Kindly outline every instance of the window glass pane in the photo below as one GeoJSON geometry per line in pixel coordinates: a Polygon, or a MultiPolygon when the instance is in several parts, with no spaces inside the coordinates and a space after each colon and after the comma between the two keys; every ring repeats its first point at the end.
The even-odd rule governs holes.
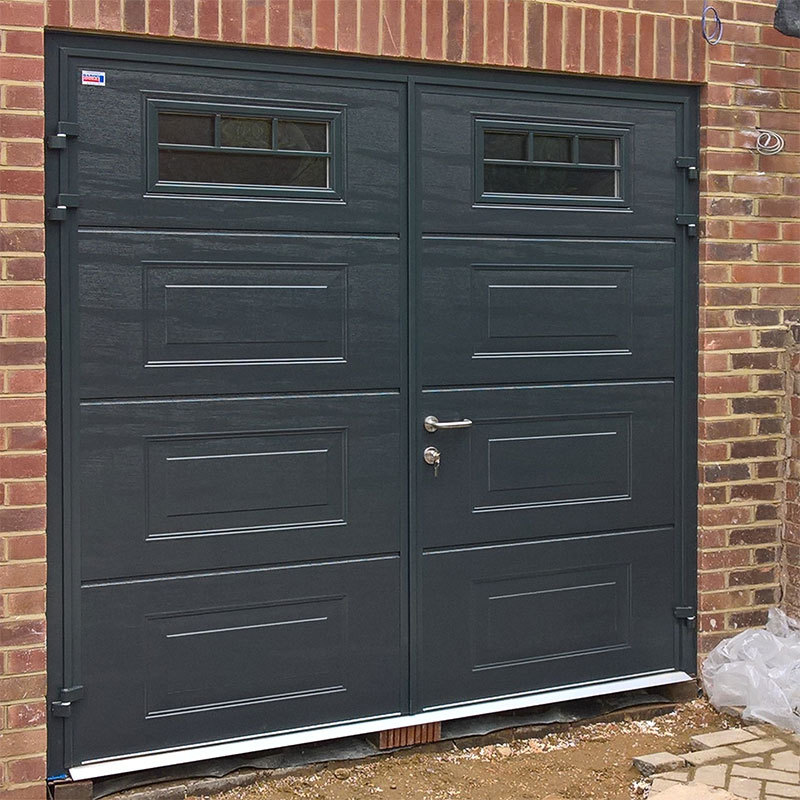
{"type": "Polygon", "coordinates": [[[264,155],[226,152],[198,152],[161,149],[159,153],[159,180],[213,184],[230,184],[264,186],[309,187],[328,187],[328,161],[327,157],[278,155],[268,154],[264,155]]]}
{"type": "Polygon", "coordinates": [[[484,132],[484,158],[489,159],[527,160],[527,133],[514,133],[484,132]]]}
{"type": "Polygon", "coordinates": [[[589,138],[581,137],[579,141],[579,162],[589,164],[606,164],[613,165],[617,164],[617,141],[613,139],[589,138]]]}
{"type": "Polygon", "coordinates": [[[222,117],[220,123],[220,144],[225,147],[234,147],[272,149],[272,120],[253,117],[222,117]]]}
{"type": "Polygon", "coordinates": [[[158,140],[162,143],[190,144],[212,146],[214,142],[214,116],[158,112],[158,140]]]}
{"type": "Polygon", "coordinates": [[[326,152],[328,148],[327,137],[328,123],[303,122],[286,120],[278,120],[278,148],[284,150],[312,151],[317,152],[326,152]]]}
{"type": "Polygon", "coordinates": [[[534,135],[534,161],[540,161],[569,163],[572,161],[571,150],[572,141],[570,137],[562,136],[534,135]]]}
{"type": "Polygon", "coordinates": [[[615,170],[592,169],[575,169],[539,166],[486,164],[484,174],[484,190],[490,193],[603,197],[617,197],[617,174],[615,170]]]}

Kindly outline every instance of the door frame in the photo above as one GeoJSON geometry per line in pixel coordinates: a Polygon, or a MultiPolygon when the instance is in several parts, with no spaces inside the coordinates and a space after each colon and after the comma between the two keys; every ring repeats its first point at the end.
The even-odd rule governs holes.
{"type": "MultiPolygon", "coordinates": [[[[47,469],[48,775],[88,778],[363,733],[678,682],[689,679],[696,669],[696,629],[684,624],[675,640],[675,670],[546,690],[518,696],[472,702],[433,712],[413,713],[416,692],[416,622],[418,586],[415,479],[417,400],[417,359],[415,338],[416,254],[420,239],[416,200],[418,174],[415,88],[427,84],[527,92],[533,89],[555,95],[579,95],[669,104],[678,109],[677,148],[684,156],[697,157],[699,149],[699,85],[661,84],[475,66],[423,63],[206,43],[169,42],[70,32],[47,32],[45,36],[45,137],[54,135],[71,93],[66,67],[71,54],[139,62],[146,58],[196,67],[218,67],[267,73],[324,74],[343,79],[406,84],[407,203],[406,248],[407,309],[400,333],[406,337],[407,353],[400,353],[407,384],[401,390],[407,400],[404,452],[408,466],[404,582],[408,610],[400,630],[406,635],[411,703],[406,714],[309,728],[298,731],[122,758],[75,767],[65,761],[70,742],[66,717],[53,716],[51,703],[59,701],[62,688],[73,685],[74,645],[80,638],[80,620],[76,607],[79,584],[79,539],[66,523],[72,499],[65,489],[71,482],[69,454],[63,442],[70,429],[69,373],[77,342],[66,340],[63,333],[71,321],[61,299],[69,293],[69,273],[60,266],[69,263],[76,244],[69,225],[49,218],[45,226],[47,329],[47,469]]],[[[675,409],[677,478],[675,483],[676,519],[681,526],[675,564],[677,604],[695,608],[697,591],[697,401],[699,242],[678,228],[675,239],[682,270],[678,287],[676,345],[680,358],[675,409]]],[[[54,206],[61,179],[67,176],[66,150],[47,149],[46,153],[45,190],[47,207],[54,206]]],[[[681,213],[698,215],[700,182],[683,181],[676,199],[681,213]]]]}

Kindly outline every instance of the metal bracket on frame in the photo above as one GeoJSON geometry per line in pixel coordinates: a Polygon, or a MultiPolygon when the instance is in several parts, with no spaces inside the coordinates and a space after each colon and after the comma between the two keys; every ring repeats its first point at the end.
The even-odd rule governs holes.
{"type": "Polygon", "coordinates": [[[47,216],[48,220],[62,221],[66,219],[66,213],[68,209],[78,207],[78,195],[72,194],[59,194],[56,199],[56,205],[48,209],[47,216]]]}
{"type": "Polygon", "coordinates": [[[699,176],[697,160],[695,157],[689,156],[676,157],[675,161],[676,167],[687,171],[687,180],[694,181],[698,180],[699,176]]]}
{"type": "Polygon", "coordinates": [[[677,620],[685,622],[689,627],[694,627],[696,623],[696,617],[697,611],[695,607],[691,606],[678,606],[673,609],[674,616],[677,620]]]}
{"type": "Polygon", "coordinates": [[[67,137],[76,137],[78,134],[78,124],[73,122],[57,122],[56,133],[47,138],[47,144],[50,149],[67,149],[67,137]]]}
{"type": "Polygon", "coordinates": [[[83,698],[83,685],[77,686],[62,688],[59,693],[58,700],[51,701],[51,711],[53,716],[64,718],[71,716],[71,704],[83,698]]]}
{"type": "Polygon", "coordinates": [[[698,229],[699,219],[697,215],[693,214],[679,214],[675,216],[676,225],[685,226],[689,237],[696,237],[698,234],[698,229]]]}

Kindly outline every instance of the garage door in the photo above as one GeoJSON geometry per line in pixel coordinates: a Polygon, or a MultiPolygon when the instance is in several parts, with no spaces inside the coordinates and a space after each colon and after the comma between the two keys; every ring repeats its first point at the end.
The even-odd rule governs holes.
{"type": "Polygon", "coordinates": [[[54,767],[100,764],[122,757],[277,734],[370,719],[391,728],[422,713],[631,676],[664,676],[693,664],[692,635],[680,617],[691,616],[692,396],[693,279],[692,215],[692,97],[690,91],[548,81],[535,76],[405,69],[337,60],[115,43],[63,37],[50,39],[50,353],[62,370],[51,369],[51,430],[62,430],[51,458],[51,631],[64,656],[51,670],[54,767]]]}

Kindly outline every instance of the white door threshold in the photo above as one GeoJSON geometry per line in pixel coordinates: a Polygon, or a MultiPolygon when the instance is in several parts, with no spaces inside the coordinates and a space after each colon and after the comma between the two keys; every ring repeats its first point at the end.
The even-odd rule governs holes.
{"type": "Polygon", "coordinates": [[[385,730],[561,702],[565,701],[672,684],[693,680],[687,673],[678,670],[629,676],[601,682],[581,684],[455,705],[432,707],[414,715],[392,715],[293,730],[261,736],[213,742],[181,748],[142,753],[85,762],[68,770],[72,780],[84,780],[137,771],[161,768],[186,763],[366,734],[385,730]]]}

